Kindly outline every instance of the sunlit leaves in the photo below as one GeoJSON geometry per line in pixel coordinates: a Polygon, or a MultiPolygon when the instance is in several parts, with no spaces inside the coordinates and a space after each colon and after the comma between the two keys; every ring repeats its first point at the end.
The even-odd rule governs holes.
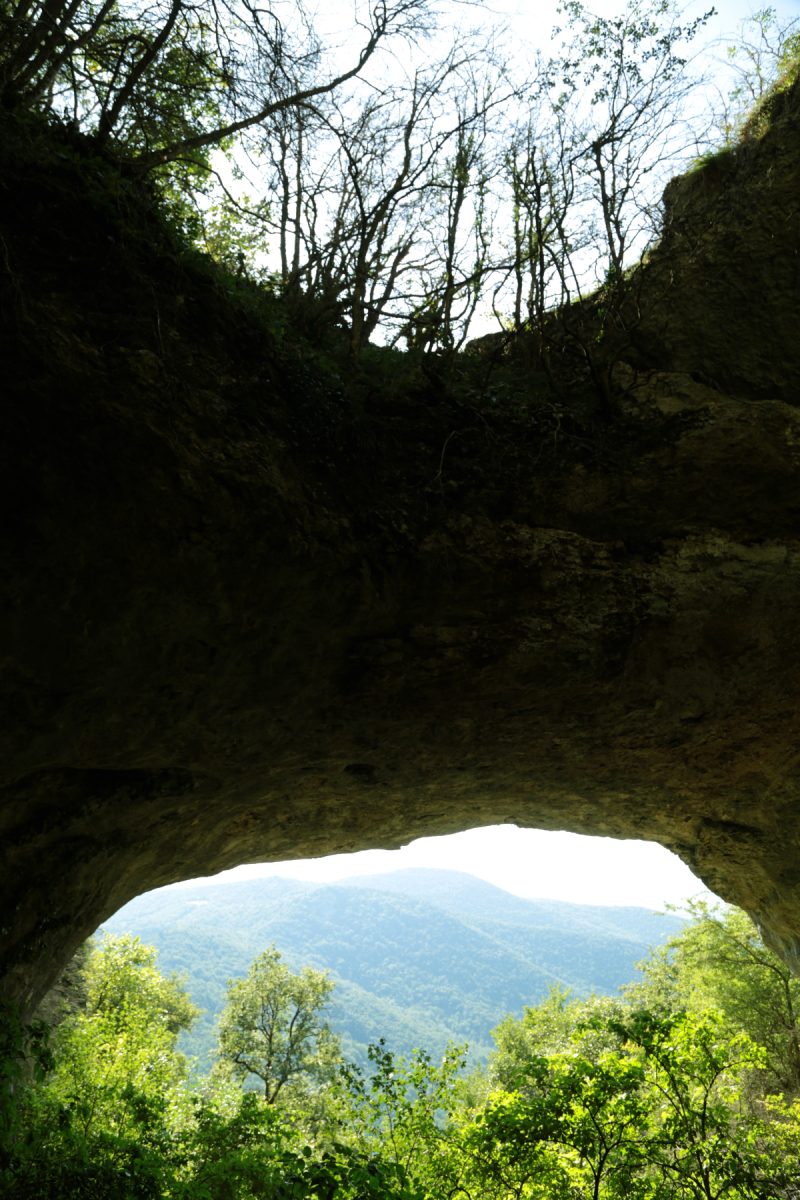
{"type": "Polygon", "coordinates": [[[274,949],[263,952],[245,978],[230,985],[227,1032],[235,1072],[189,1087],[175,1041],[194,1011],[177,983],[158,974],[153,950],[128,937],[108,940],[89,955],[78,1005],[55,1032],[56,1069],[26,1096],[27,1136],[16,1136],[3,1180],[24,1200],[42,1196],[140,1200],[434,1200],[462,1195],[490,1200],[787,1200],[800,1173],[800,1101],[755,1090],[771,1054],[727,1013],[698,1007],[688,1012],[676,1004],[682,976],[722,995],[727,964],[703,960],[702,949],[712,944],[737,955],[741,977],[769,969],[768,953],[738,916],[719,920],[707,914],[673,941],[676,975],[666,987],[633,990],[627,1000],[575,1000],[556,990],[544,1003],[502,1023],[496,1032],[498,1051],[488,1075],[469,1086],[462,1080],[463,1052],[451,1047],[439,1063],[422,1051],[401,1059],[382,1042],[370,1048],[368,1069],[330,1069],[320,1014],[332,985],[319,971],[291,972],[274,949]],[[243,1089],[253,1063],[261,1069],[259,1091],[243,1089]],[[322,1099],[326,1120],[313,1114],[322,1099]]]}
{"type": "Polygon", "coordinates": [[[328,1073],[339,1057],[338,1044],[320,1015],[334,986],[327,974],[307,967],[295,975],[283,962],[278,951],[273,947],[266,950],[255,960],[245,978],[229,982],[227,1003],[219,1021],[218,1057],[241,1081],[253,1076],[260,1079],[266,1101],[274,1104],[289,1085],[308,1086],[328,1073]]]}

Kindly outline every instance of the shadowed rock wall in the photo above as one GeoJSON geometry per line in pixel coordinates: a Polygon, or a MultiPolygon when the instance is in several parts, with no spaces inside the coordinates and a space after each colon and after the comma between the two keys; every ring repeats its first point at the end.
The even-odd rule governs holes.
{"type": "Polygon", "coordinates": [[[124,901],[147,888],[247,861],[329,854],[497,821],[659,841],[675,851],[719,894],[751,911],[775,947],[800,962],[800,443],[797,254],[799,138],[796,106],[757,144],[742,147],[717,181],[701,172],[672,188],[666,239],[636,284],[643,317],[616,377],[625,384],[617,414],[577,428],[563,408],[477,407],[424,384],[399,392],[388,372],[341,383],[334,366],[283,343],[207,277],[182,263],[131,193],[85,184],[103,169],[74,148],[26,154],[11,140],[0,178],[4,303],[2,664],[2,807],[0,811],[0,961],[5,994],[31,1004],[77,944],[124,901]],[[770,262],[726,190],[730,180],[758,195],[770,222],[770,262]],[[734,318],[719,263],[737,279],[734,318]]]}

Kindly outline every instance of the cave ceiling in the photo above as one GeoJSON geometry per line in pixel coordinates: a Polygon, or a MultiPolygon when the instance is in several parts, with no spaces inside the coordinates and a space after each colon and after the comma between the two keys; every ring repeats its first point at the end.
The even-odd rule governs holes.
{"type": "Polygon", "coordinates": [[[77,944],[122,903],[146,889],[249,861],[325,855],[497,822],[658,841],[681,856],[715,893],[747,909],[787,960],[800,962],[800,303],[800,151],[796,113],[718,168],[676,181],[668,190],[664,239],[635,281],[642,318],[614,361],[615,409],[577,418],[567,402],[503,409],[444,394],[431,374],[403,391],[385,370],[340,387],[331,368],[270,347],[207,283],[120,230],[69,183],[76,166],[19,169],[15,188],[1,191],[5,244],[3,455],[3,671],[0,980],[10,998],[33,1004],[77,944]]]}

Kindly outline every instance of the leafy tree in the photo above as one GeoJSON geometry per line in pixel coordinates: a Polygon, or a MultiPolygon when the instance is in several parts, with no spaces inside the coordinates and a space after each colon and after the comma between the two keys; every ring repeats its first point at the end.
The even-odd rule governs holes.
{"type": "Polygon", "coordinates": [[[156,952],[129,935],[107,938],[90,952],[83,971],[83,1004],[62,1020],[52,1036],[55,1065],[49,1076],[26,1096],[26,1134],[16,1142],[9,1175],[13,1182],[12,1194],[19,1197],[140,1197],[161,1196],[174,1176],[176,1166],[171,1153],[175,1135],[190,1114],[186,1089],[187,1062],[176,1048],[177,1035],[193,1021],[196,1011],[177,980],[164,978],[155,967],[156,952]]]}
{"type": "MultiPolygon", "coordinates": [[[[623,1001],[596,997],[578,1001],[555,989],[543,1004],[498,1026],[496,1058],[475,1086],[461,1080],[462,1052],[452,1047],[439,1064],[419,1050],[407,1060],[393,1055],[382,1042],[369,1049],[369,1071],[347,1065],[331,1073],[334,1045],[320,1015],[333,984],[318,971],[290,972],[273,948],[258,957],[246,978],[230,984],[227,1014],[233,1046],[251,1053],[192,1093],[175,1039],[195,1014],[178,981],[159,975],[153,951],[130,936],[108,939],[90,951],[73,1001],[53,1034],[56,1066],[46,1078],[20,1092],[23,1120],[4,1128],[5,1161],[0,1161],[0,1188],[17,1199],[163,1200],[166,1196],[223,1200],[438,1200],[446,1195],[511,1200],[794,1200],[792,1188],[800,1173],[800,1101],[780,1095],[752,1096],[752,1079],[763,1076],[769,1053],[736,1025],[734,995],[727,1013],[675,1010],[681,986],[689,986],[699,1005],[707,969],[711,988],[731,971],[708,963],[700,949],[709,935],[707,916],[676,939],[680,952],[655,959],[654,975],[623,1001]],[[264,1087],[243,1091],[238,1083],[254,1072],[264,1087]],[[313,1116],[320,1094],[326,1097],[326,1121],[313,1116]],[[689,944],[701,957],[680,957],[689,944]]],[[[12,1030],[6,1060],[23,1062],[26,1053],[44,1048],[39,1028],[12,1030]]],[[[744,968],[764,947],[733,941],[744,968]]]]}
{"type": "Polygon", "coordinates": [[[598,1016],[587,1022],[610,1047],[589,1058],[580,1052],[579,1044],[586,1031],[577,1026],[573,1051],[529,1057],[515,1087],[494,1092],[485,1105],[460,1131],[472,1179],[484,1195],[542,1200],[572,1200],[576,1197],[609,1200],[638,1196],[642,1200],[758,1200],[783,1194],[793,1178],[791,1163],[781,1162],[779,1141],[789,1142],[797,1120],[780,1100],[776,1108],[784,1114],[772,1124],[761,1115],[748,1111],[742,1100],[747,1072],[761,1065],[764,1053],[743,1033],[729,1036],[718,1014],[655,1014],[639,1008],[612,1017],[598,1016]]]}
{"type": "Polygon", "coordinates": [[[616,1045],[616,1040],[601,1023],[601,1019],[610,1019],[623,1011],[622,1002],[610,997],[570,998],[569,989],[554,987],[540,1004],[526,1007],[521,1017],[508,1016],[491,1032],[496,1048],[491,1059],[489,1069],[491,1081],[505,1089],[514,1089],[526,1075],[530,1062],[536,1063],[544,1056],[574,1051],[576,1047],[589,1059],[596,1059],[599,1053],[616,1045]]]}
{"type": "Polygon", "coordinates": [[[779,1090],[793,1097],[800,1096],[800,980],[790,971],[786,964],[764,945],[752,920],[738,908],[713,908],[704,903],[692,903],[687,910],[695,920],[642,963],[643,983],[627,989],[632,1002],[658,1003],[663,1009],[686,1008],[698,1014],[713,1008],[723,1013],[729,1032],[743,1031],[766,1052],[759,1091],[779,1090]]]}
{"type": "Polygon", "coordinates": [[[156,967],[157,952],[153,947],[142,944],[138,937],[129,934],[105,936],[99,946],[90,952],[84,972],[85,1001],[82,1007],[87,1021],[104,1019],[123,1028],[133,1017],[154,1023],[157,1028],[163,1028],[174,1040],[181,1031],[190,1027],[199,1013],[185,991],[183,980],[175,976],[164,977],[156,967]]]}
{"type": "Polygon", "coordinates": [[[578,0],[564,0],[559,10],[569,23],[570,37],[563,57],[554,65],[573,102],[578,91],[589,99],[589,111],[584,124],[578,111],[575,122],[580,130],[581,173],[585,176],[598,226],[596,275],[600,283],[620,279],[630,251],[659,231],[650,196],[649,177],[666,182],[688,147],[694,145],[694,130],[686,119],[686,103],[697,82],[686,70],[688,47],[713,13],[712,9],[687,24],[683,21],[679,10],[666,0],[633,0],[621,15],[605,18],[592,13],[578,0]]]}
{"type": "Polygon", "coordinates": [[[565,21],[563,46],[542,71],[537,120],[544,123],[534,138],[528,129],[525,143],[539,154],[528,170],[515,161],[512,174],[519,207],[525,213],[524,260],[530,276],[528,314],[540,336],[542,359],[556,388],[573,388],[586,375],[598,400],[607,409],[613,406],[614,371],[639,315],[626,272],[660,233],[660,199],[664,186],[697,147],[697,118],[689,119],[689,101],[699,82],[688,69],[688,49],[714,10],[686,23],[671,0],[632,0],[620,14],[607,17],[594,14],[579,0],[563,0],[558,11],[565,21]],[[542,305],[557,303],[556,320],[543,318],[542,305]],[[570,303],[593,293],[591,309],[570,303]],[[569,350],[566,359],[550,352],[561,345],[569,350]]]}
{"type": "Polygon", "coordinates": [[[57,1064],[45,1090],[48,1101],[59,1104],[65,1119],[76,1126],[86,1139],[99,1129],[132,1136],[146,1135],[169,1121],[171,1110],[182,1105],[181,1085],[187,1076],[187,1061],[176,1049],[178,1033],[191,1025],[198,1012],[176,979],[162,977],[155,964],[156,952],[131,935],[108,936],[89,955],[84,974],[85,1006],[63,1022],[56,1034],[57,1064]]]}
{"type": "Polygon", "coordinates": [[[737,39],[726,46],[726,63],[733,80],[721,100],[715,119],[724,144],[733,145],[742,135],[753,131],[754,120],[752,114],[760,114],[764,102],[780,77],[793,71],[800,53],[800,22],[797,18],[781,25],[774,7],[768,6],[756,10],[740,24],[737,39]]]}
{"type": "MultiPolygon", "coordinates": [[[[291,321],[316,340],[327,332],[357,360],[374,337],[451,361],[488,292],[501,325],[532,334],[524,343],[552,392],[590,396],[611,407],[615,368],[629,343],[639,312],[628,269],[659,231],[663,183],[708,141],[698,106],[687,103],[699,79],[688,63],[690,48],[709,14],[686,20],[671,0],[631,0],[617,16],[595,15],[579,0],[562,0],[552,55],[537,58],[533,78],[517,78],[493,36],[463,30],[440,58],[402,62],[380,52],[395,37],[412,46],[433,28],[432,0],[390,0],[358,4],[350,58],[337,57],[316,31],[310,10],[291,0],[129,0],[0,0],[0,101],[5,110],[46,112],[157,181],[166,206],[186,237],[235,271],[269,279],[291,321]],[[245,184],[240,175],[249,161],[258,182],[245,184]]],[[[741,98],[763,96],[767,82],[796,58],[797,30],[777,28],[773,9],[755,16],[758,39],[743,40],[731,58],[741,98]]]]}
{"type": "Polygon", "coordinates": [[[130,157],[146,170],[185,158],[203,161],[207,150],[264,123],[276,113],[327,95],[360,73],[384,39],[393,34],[418,35],[425,25],[427,0],[389,0],[370,6],[362,21],[363,40],[348,66],[328,68],[310,19],[301,4],[259,6],[235,0],[139,0],[123,5],[111,0],[2,0],[0,7],[0,101],[8,108],[51,108],[91,132],[100,145],[114,141],[127,147],[130,157]]]}
{"type": "Polygon", "coordinates": [[[398,1177],[430,1190],[433,1195],[446,1179],[450,1191],[458,1175],[446,1130],[447,1122],[458,1106],[458,1078],[464,1065],[466,1049],[450,1045],[438,1066],[423,1050],[416,1050],[408,1059],[393,1054],[382,1041],[368,1048],[369,1074],[348,1063],[342,1070],[339,1094],[340,1138],[367,1147],[396,1168],[398,1177]]]}
{"type": "Polygon", "coordinates": [[[513,300],[512,317],[515,329],[530,331],[538,338],[543,364],[550,365],[546,337],[546,314],[556,305],[567,302],[573,290],[579,294],[580,286],[571,269],[572,260],[582,248],[582,239],[566,231],[566,223],[571,214],[576,195],[577,176],[567,113],[560,97],[553,104],[545,86],[547,67],[540,62],[540,87],[536,102],[511,131],[503,162],[505,181],[510,193],[512,242],[509,274],[513,277],[513,300]]]}
{"type": "Polygon", "coordinates": [[[300,290],[313,293],[335,319],[347,320],[351,358],[357,358],[380,324],[419,348],[452,348],[461,338],[478,298],[488,247],[484,214],[487,169],[483,152],[489,136],[489,116],[515,89],[501,90],[490,66],[487,46],[473,37],[460,36],[441,57],[416,66],[405,79],[396,69],[391,78],[273,116],[264,141],[274,202],[265,222],[278,238],[281,290],[295,304],[300,290]]]}
{"type": "Polygon", "coordinates": [[[576,1195],[615,1197],[629,1195],[642,1168],[647,1107],[642,1068],[619,1054],[607,1053],[596,1064],[578,1055],[556,1055],[529,1060],[525,1087],[517,1091],[495,1093],[464,1136],[476,1176],[501,1194],[522,1195],[551,1200],[566,1200],[576,1195]]]}
{"type": "Polygon", "coordinates": [[[295,974],[282,962],[280,953],[271,946],[254,961],[244,979],[229,982],[227,1002],[219,1021],[217,1053],[220,1063],[242,1082],[253,1076],[260,1080],[267,1103],[273,1104],[286,1093],[306,1092],[329,1077],[340,1056],[338,1041],[331,1033],[321,1014],[334,987],[327,974],[307,967],[295,974]]]}
{"type": "Polygon", "coordinates": [[[407,1182],[394,1162],[371,1149],[337,1140],[316,1146],[305,1140],[287,1114],[254,1092],[240,1093],[234,1107],[223,1108],[206,1101],[198,1104],[195,1123],[186,1139],[189,1168],[184,1174],[182,1195],[187,1198],[210,1197],[216,1200],[352,1200],[424,1200],[419,1190],[407,1182]]]}
{"type": "Polygon", "coordinates": [[[763,1121],[747,1114],[742,1103],[743,1082],[747,1072],[763,1064],[763,1053],[744,1032],[726,1037],[721,1017],[717,1013],[656,1015],[645,1010],[634,1010],[624,1021],[612,1023],[633,1059],[641,1064],[649,1096],[649,1123],[645,1156],[666,1194],[714,1200],[723,1195],[760,1200],[768,1187],[788,1184],[784,1169],[776,1163],[762,1145],[763,1121]]]}

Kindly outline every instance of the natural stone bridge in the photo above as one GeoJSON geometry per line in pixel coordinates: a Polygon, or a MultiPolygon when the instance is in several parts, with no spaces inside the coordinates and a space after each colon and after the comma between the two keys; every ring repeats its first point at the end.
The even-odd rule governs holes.
{"type": "Polygon", "coordinates": [[[0,967],[5,995],[32,1004],[77,944],[108,914],[141,890],[247,861],[329,854],[497,821],[659,841],[680,855],[714,891],[751,911],[774,946],[800,960],[800,377],[800,153],[796,105],[763,140],[671,188],[665,240],[640,279],[644,317],[619,368],[619,414],[576,431],[564,409],[497,415],[435,396],[432,382],[404,394],[368,382],[346,399],[328,375],[266,350],[261,336],[218,295],[81,192],[72,160],[23,163],[14,188],[0,189],[5,255],[2,580],[3,789],[0,816],[0,967]]]}

